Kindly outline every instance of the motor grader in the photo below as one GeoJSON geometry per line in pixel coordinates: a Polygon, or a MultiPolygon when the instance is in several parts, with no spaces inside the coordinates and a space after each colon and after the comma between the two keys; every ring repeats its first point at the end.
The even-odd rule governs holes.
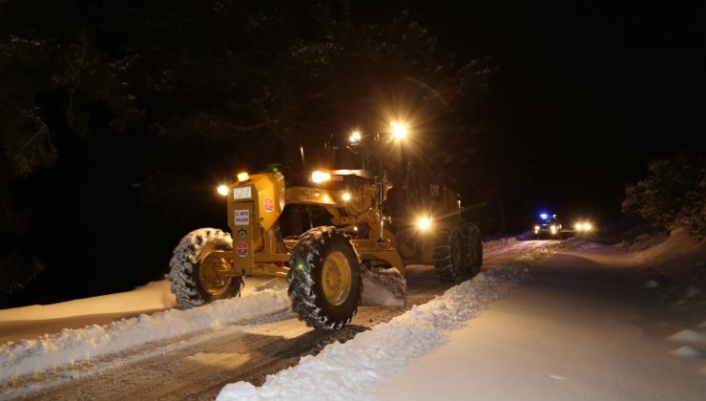
{"type": "MultiPolygon", "coordinates": [[[[481,269],[483,251],[479,227],[464,217],[458,193],[443,185],[426,168],[419,168],[408,162],[394,177],[383,166],[387,159],[380,134],[376,134],[378,153],[362,157],[362,168],[317,170],[312,172],[305,183],[290,183],[279,168],[274,167],[259,173],[239,172],[225,188],[229,233],[215,228],[197,229],[184,236],[173,252],[168,276],[179,307],[184,309],[239,295],[246,276],[260,275],[286,279],[293,310],[308,326],[318,329],[339,329],[349,324],[361,302],[363,292],[368,285],[379,285],[403,301],[406,295],[405,266],[412,264],[431,264],[442,281],[461,281],[475,276],[481,269]]],[[[333,155],[339,150],[335,147],[329,147],[333,155]]]]}

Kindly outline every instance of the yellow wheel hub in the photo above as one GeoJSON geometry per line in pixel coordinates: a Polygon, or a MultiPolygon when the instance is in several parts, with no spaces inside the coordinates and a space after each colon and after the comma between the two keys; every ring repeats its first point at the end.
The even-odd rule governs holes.
{"type": "Polygon", "coordinates": [[[201,262],[199,268],[199,280],[202,287],[209,295],[216,297],[226,293],[232,280],[230,277],[224,277],[218,274],[219,264],[226,263],[224,259],[220,257],[216,258],[212,257],[206,257],[201,262]]]}
{"type": "Polygon", "coordinates": [[[352,276],[351,267],[345,255],[339,252],[331,252],[324,262],[322,272],[322,285],[324,294],[326,298],[331,304],[338,305],[344,302],[348,296],[351,288],[352,276]]]}

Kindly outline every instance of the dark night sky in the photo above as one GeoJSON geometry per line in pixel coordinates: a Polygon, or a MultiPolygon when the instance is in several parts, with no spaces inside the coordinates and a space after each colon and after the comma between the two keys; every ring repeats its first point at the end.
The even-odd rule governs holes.
{"type": "Polygon", "coordinates": [[[352,2],[355,14],[384,23],[407,9],[439,39],[439,47],[467,58],[491,55],[500,69],[490,86],[493,118],[503,126],[503,137],[490,140],[497,149],[480,155],[493,159],[503,159],[498,168],[485,172],[487,181],[505,181],[502,202],[507,210],[508,230],[520,229],[529,224],[538,208],[547,207],[568,218],[582,213],[608,222],[619,217],[625,186],[643,177],[648,162],[655,157],[674,155],[679,148],[696,149],[704,129],[703,113],[706,82],[706,5],[695,0],[652,1],[628,0],[542,0],[529,2],[520,0],[469,0],[464,2],[439,0],[358,0],[352,2]]]}
{"type": "Polygon", "coordinates": [[[617,0],[600,2],[587,0],[526,2],[511,0],[498,0],[445,6],[443,1],[419,1],[419,8],[443,46],[470,54],[492,54],[501,68],[493,90],[497,99],[495,112],[509,128],[508,157],[517,156],[515,167],[524,171],[508,196],[508,215],[516,224],[531,220],[535,211],[541,207],[551,208],[566,219],[586,215],[607,223],[619,217],[625,186],[645,176],[648,162],[653,158],[674,155],[680,149],[699,150],[700,136],[705,133],[703,120],[706,61],[706,7],[687,0],[655,2],[617,0]]]}
{"type": "Polygon", "coordinates": [[[464,2],[439,0],[357,0],[351,2],[357,15],[384,24],[407,9],[439,39],[439,46],[464,58],[492,56],[500,70],[490,83],[491,109],[494,120],[502,125],[501,138],[490,138],[492,151],[479,145],[480,157],[503,161],[483,172],[488,182],[504,182],[501,202],[507,210],[508,231],[525,227],[539,207],[551,208],[561,216],[584,214],[608,221],[619,217],[625,186],[645,176],[648,162],[657,157],[672,156],[680,149],[699,150],[700,138],[704,131],[703,109],[706,86],[706,3],[693,0],[653,1],[627,0],[469,0],[464,2]]]}

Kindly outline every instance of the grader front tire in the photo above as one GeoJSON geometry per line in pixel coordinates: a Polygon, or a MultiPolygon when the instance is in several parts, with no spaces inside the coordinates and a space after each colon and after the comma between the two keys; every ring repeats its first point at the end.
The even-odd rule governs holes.
{"type": "Polygon", "coordinates": [[[195,230],[184,236],[173,252],[170,262],[170,270],[168,277],[171,282],[171,290],[176,296],[177,305],[182,309],[187,309],[209,303],[216,300],[234,297],[239,295],[243,282],[242,277],[229,278],[218,275],[213,263],[202,263],[212,251],[232,251],[232,239],[230,235],[219,229],[211,228],[203,228],[195,230]]]}
{"type": "Polygon", "coordinates": [[[289,285],[288,293],[292,301],[292,308],[307,325],[319,329],[339,329],[349,324],[356,312],[361,299],[362,285],[359,257],[345,233],[333,227],[318,227],[308,231],[301,236],[294,248],[289,262],[290,268],[288,275],[289,285]]]}

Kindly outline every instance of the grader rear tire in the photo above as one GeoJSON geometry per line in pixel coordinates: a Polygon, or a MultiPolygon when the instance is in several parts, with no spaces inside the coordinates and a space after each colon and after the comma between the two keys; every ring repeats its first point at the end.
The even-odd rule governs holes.
{"type": "Polygon", "coordinates": [[[333,227],[318,227],[308,231],[302,235],[294,247],[289,261],[290,269],[288,275],[289,287],[288,293],[292,301],[292,310],[311,327],[330,330],[339,329],[349,324],[357,309],[361,299],[362,285],[359,256],[344,232],[333,227]]]}
{"type": "Polygon", "coordinates": [[[483,260],[483,249],[482,240],[478,226],[469,222],[468,224],[464,226],[464,242],[466,246],[466,250],[465,263],[466,263],[465,270],[469,277],[473,277],[480,273],[483,260]]]}
{"type": "Polygon", "coordinates": [[[438,234],[437,241],[434,247],[434,265],[437,276],[444,281],[462,281],[466,276],[465,272],[466,264],[466,248],[464,245],[464,236],[460,227],[456,226],[442,228],[438,234]]]}
{"type": "Polygon", "coordinates": [[[170,271],[167,275],[171,282],[171,290],[176,296],[177,305],[183,309],[187,309],[206,304],[219,299],[224,299],[238,296],[243,285],[242,277],[229,278],[218,275],[211,264],[200,264],[210,252],[221,250],[226,251],[232,250],[232,239],[230,235],[219,229],[211,228],[203,228],[195,230],[184,236],[174,251],[170,263],[170,271]]]}

